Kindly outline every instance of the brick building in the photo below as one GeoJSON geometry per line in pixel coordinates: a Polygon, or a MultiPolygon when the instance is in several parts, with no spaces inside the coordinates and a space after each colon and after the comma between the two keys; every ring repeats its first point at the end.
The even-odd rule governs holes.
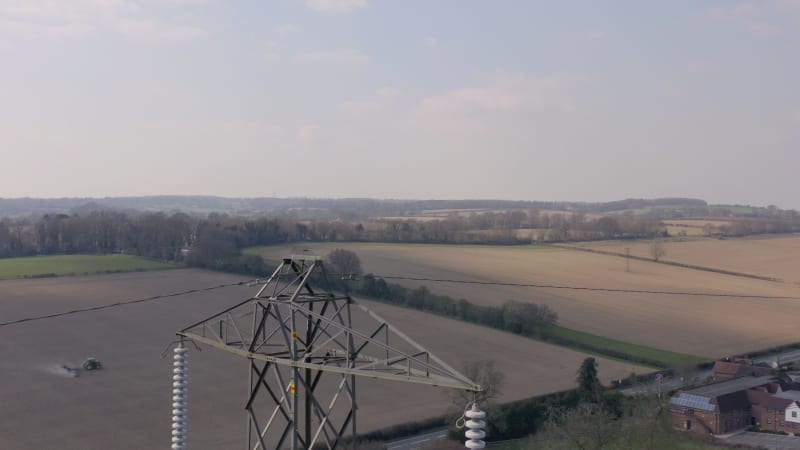
{"type": "Polygon", "coordinates": [[[800,433],[800,390],[792,380],[782,375],[746,376],[717,382],[680,392],[669,399],[670,421],[674,427],[704,434],[725,434],[751,426],[757,426],[763,430],[782,431],[789,433],[800,433]]]}
{"type": "Polygon", "coordinates": [[[744,377],[717,382],[678,393],[670,399],[670,421],[675,427],[704,434],[724,434],[744,428],[752,423],[751,404],[747,391],[752,388],[767,386],[776,382],[776,377],[769,375],[760,377],[744,377]]]}

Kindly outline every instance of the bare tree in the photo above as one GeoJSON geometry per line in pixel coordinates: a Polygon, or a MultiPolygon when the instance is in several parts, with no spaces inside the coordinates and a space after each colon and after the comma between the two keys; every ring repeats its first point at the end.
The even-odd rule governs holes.
{"type": "Polygon", "coordinates": [[[619,437],[621,425],[619,419],[595,403],[582,403],[571,409],[553,409],[541,432],[537,433],[532,439],[533,448],[560,449],[599,450],[604,448],[619,437]]]}
{"type": "Polygon", "coordinates": [[[337,248],[330,252],[325,256],[324,263],[333,272],[342,275],[358,275],[362,274],[362,268],[360,260],[356,253],[345,249],[337,248]]]}
{"type": "Polygon", "coordinates": [[[651,242],[650,248],[650,252],[652,257],[654,261],[658,262],[662,257],[666,255],[666,251],[663,243],[660,239],[656,239],[651,242]]]}
{"type": "Polygon", "coordinates": [[[463,366],[462,372],[466,377],[480,385],[483,390],[477,393],[467,392],[469,391],[453,390],[451,393],[451,400],[458,406],[462,408],[468,403],[475,402],[482,405],[502,394],[501,390],[505,382],[505,374],[495,367],[495,360],[467,361],[463,366]]]}
{"type": "Polygon", "coordinates": [[[662,407],[661,401],[655,396],[651,395],[639,396],[636,401],[631,403],[630,410],[630,417],[625,420],[623,424],[623,436],[627,442],[627,448],[639,448],[646,450],[657,448],[657,440],[659,433],[664,433],[664,421],[661,419],[662,407]]]}

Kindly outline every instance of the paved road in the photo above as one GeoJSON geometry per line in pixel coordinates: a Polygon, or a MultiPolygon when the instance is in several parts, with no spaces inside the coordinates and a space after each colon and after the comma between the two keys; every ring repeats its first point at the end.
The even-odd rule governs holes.
{"type": "MultiPolygon", "coordinates": [[[[661,390],[663,396],[671,390],[678,389],[691,382],[692,378],[701,380],[705,379],[713,374],[711,370],[697,371],[690,377],[686,377],[683,381],[679,378],[665,378],[661,384],[661,390]]],[[[800,350],[794,350],[786,352],[761,356],[753,359],[754,364],[765,363],[769,364],[777,358],[783,363],[800,360],[800,350]]],[[[626,388],[621,391],[624,395],[651,394],[655,394],[657,390],[656,382],[650,382],[626,388]]]]}
{"type": "Polygon", "coordinates": [[[800,450],[800,437],[762,433],[748,432],[744,432],[725,439],[725,442],[746,445],[759,448],[763,448],[771,450],[800,450]]]}
{"type": "MultiPolygon", "coordinates": [[[[712,370],[696,371],[692,376],[683,379],[679,378],[665,378],[661,383],[661,391],[663,397],[671,390],[678,389],[689,383],[694,379],[702,380],[712,375],[712,370]]],[[[649,382],[629,387],[621,390],[623,394],[628,396],[644,394],[657,394],[657,386],[655,381],[649,382]]]]}
{"type": "Polygon", "coordinates": [[[437,431],[408,438],[388,443],[385,448],[388,450],[418,450],[432,441],[438,440],[447,438],[447,430],[439,430],[437,431]]]}

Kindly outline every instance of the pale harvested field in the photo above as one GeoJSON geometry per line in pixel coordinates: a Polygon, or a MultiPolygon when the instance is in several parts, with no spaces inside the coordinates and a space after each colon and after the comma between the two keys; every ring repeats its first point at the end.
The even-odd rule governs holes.
{"type": "MultiPolygon", "coordinates": [[[[781,279],[786,282],[800,284],[800,235],[778,235],[723,239],[705,239],[686,241],[664,241],[666,253],[665,260],[781,279]]],[[[632,255],[649,257],[650,243],[645,241],[635,242],[614,242],[585,244],[585,247],[621,253],[625,253],[625,249],[629,247],[632,255]]]]}
{"type": "Polygon", "coordinates": [[[702,228],[707,224],[714,226],[730,225],[730,221],[720,220],[714,220],[698,219],[692,220],[686,219],[684,220],[666,220],[663,222],[667,225],[671,225],[691,227],[702,228]]]}
{"type": "MultiPolygon", "coordinates": [[[[561,325],[598,335],[679,352],[711,357],[749,351],[800,340],[796,319],[800,313],[800,300],[768,300],[677,295],[637,294],[498,286],[406,281],[411,286],[426,284],[432,291],[486,305],[499,305],[508,300],[527,301],[547,304],[559,314],[561,325]]],[[[800,296],[800,287],[640,261],[631,261],[631,272],[626,272],[624,258],[563,249],[548,249],[525,247],[370,244],[338,244],[359,253],[366,271],[381,275],[575,286],[625,289],[784,296],[800,296]]],[[[338,245],[324,244],[307,247],[321,255],[338,245]]],[[[265,252],[267,257],[277,258],[288,250],[281,248],[272,248],[265,252]]]]}
{"type": "Polygon", "coordinates": [[[719,220],[707,220],[700,219],[696,220],[666,220],[664,223],[670,235],[675,236],[703,236],[707,235],[704,229],[705,224],[709,224],[716,227],[717,226],[730,225],[731,222],[719,220]]]}
{"type": "Polygon", "coordinates": [[[666,225],[666,229],[671,236],[703,236],[706,234],[702,228],[694,227],[677,226],[671,225],[666,225]]]}
{"type": "Polygon", "coordinates": [[[447,220],[447,217],[431,216],[383,216],[377,218],[378,220],[393,221],[414,221],[427,222],[447,220]]]}
{"type": "MultiPolygon", "coordinates": [[[[252,295],[252,288],[233,287],[189,295],[154,303],[144,303],[0,328],[0,449],[113,449],[117,450],[167,448],[169,440],[171,360],[158,358],[177,330],[252,295]],[[91,354],[101,360],[106,368],[74,379],[57,374],[60,364],[77,364],[91,354]]],[[[371,305],[383,316],[456,368],[465,361],[492,358],[509,379],[502,400],[512,400],[573,387],[576,369],[586,355],[489,329],[385,305],[371,305]]],[[[241,277],[196,270],[173,270],[160,272],[0,282],[0,317],[3,321],[236,281],[241,277]]],[[[243,360],[212,348],[190,352],[189,415],[190,447],[200,449],[242,448],[245,426],[243,406],[245,400],[247,367],[243,360]]],[[[361,432],[440,414],[450,408],[443,389],[364,380],[358,386],[360,411],[358,425],[361,432]]],[[[629,375],[632,366],[599,358],[601,379],[607,381],[629,375]]]]}

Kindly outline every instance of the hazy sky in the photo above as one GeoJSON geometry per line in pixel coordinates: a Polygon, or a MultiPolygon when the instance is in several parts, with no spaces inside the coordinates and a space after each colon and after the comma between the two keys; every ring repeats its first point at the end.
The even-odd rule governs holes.
{"type": "Polygon", "coordinates": [[[173,0],[0,0],[0,197],[109,196],[165,194],[207,194],[228,196],[446,198],[482,198],[603,201],[631,197],[692,196],[713,202],[800,207],[800,1],[573,1],[173,0]]]}

